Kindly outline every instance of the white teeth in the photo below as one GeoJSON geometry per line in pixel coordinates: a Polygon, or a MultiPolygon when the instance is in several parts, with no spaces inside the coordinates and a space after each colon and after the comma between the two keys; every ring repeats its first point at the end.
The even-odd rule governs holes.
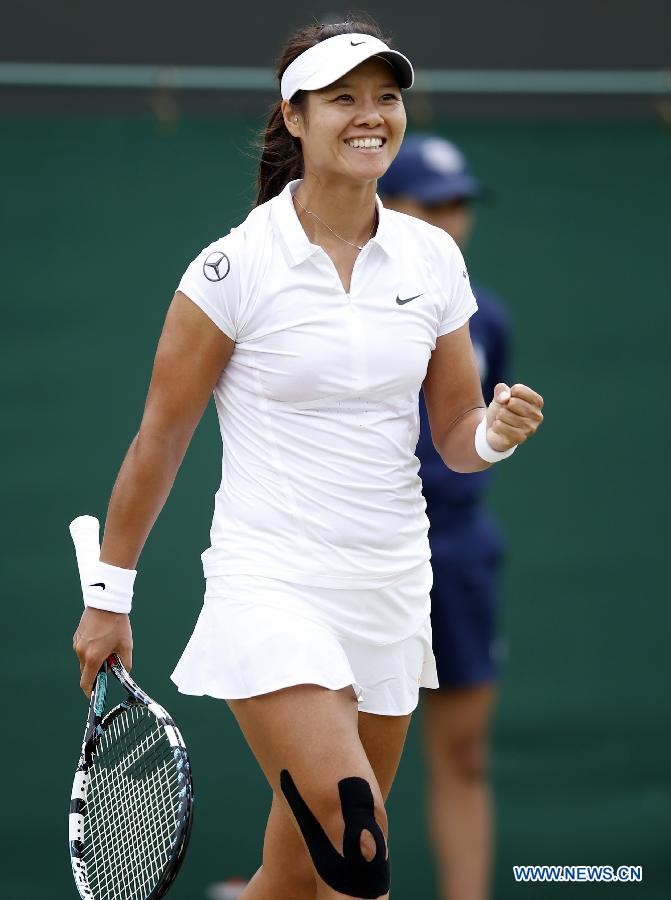
{"type": "Polygon", "coordinates": [[[365,148],[378,148],[382,146],[383,142],[382,138],[376,138],[371,138],[351,139],[346,141],[351,147],[360,149],[365,148]]]}

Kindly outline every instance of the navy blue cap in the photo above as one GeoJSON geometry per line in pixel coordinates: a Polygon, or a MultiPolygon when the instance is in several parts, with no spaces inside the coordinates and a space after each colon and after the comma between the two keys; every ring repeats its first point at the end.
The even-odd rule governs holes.
{"type": "Polygon", "coordinates": [[[438,136],[421,133],[415,133],[406,137],[394,161],[383,177],[378,182],[378,192],[382,195],[392,196],[409,195],[419,203],[429,206],[458,198],[473,199],[483,197],[487,192],[485,186],[471,174],[464,156],[454,144],[438,136]]]}

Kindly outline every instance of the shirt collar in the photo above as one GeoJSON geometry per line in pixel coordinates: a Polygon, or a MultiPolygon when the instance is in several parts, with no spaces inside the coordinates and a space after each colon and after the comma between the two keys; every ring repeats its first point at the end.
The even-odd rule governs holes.
{"type": "Polygon", "coordinates": [[[378,225],[376,233],[371,239],[371,242],[378,244],[385,253],[391,258],[395,256],[396,248],[395,233],[391,224],[389,215],[383,206],[379,196],[376,195],[376,204],[378,215],[378,225]]]}
{"type": "MultiPolygon", "coordinates": [[[[308,239],[296,213],[292,197],[301,180],[297,179],[288,183],[282,192],[271,201],[271,219],[276,237],[280,244],[290,267],[295,267],[321,249],[318,245],[312,244],[308,239]]],[[[394,255],[393,231],[390,231],[389,217],[377,195],[376,204],[378,215],[378,227],[375,236],[369,241],[378,245],[390,257],[394,255]]]]}
{"type": "Polygon", "coordinates": [[[276,237],[282,248],[288,263],[292,268],[303,262],[320,248],[309,241],[296,214],[292,198],[293,194],[302,180],[298,179],[289,182],[280,194],[271,200],[271,219],[276,237]]]}

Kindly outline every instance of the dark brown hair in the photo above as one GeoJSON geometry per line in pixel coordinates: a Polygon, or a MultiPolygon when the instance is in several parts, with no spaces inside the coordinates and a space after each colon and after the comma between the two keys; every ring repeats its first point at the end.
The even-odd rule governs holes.
{"type": "MultiPolygon", "coordinates": [[[[289,182],[303,176],[303,160],[301,142],[290,134],[285,125],[279,100],[273,107],[261,141],[261,156],[257,179],[257,195],[255,206],[260,205],[280,193],[289,182]]],[[[300,54],[324,40],[341,34],[356,33],[367,34],[389,43],[374,20],[357,19],[334,24],[313,25],[300,30],[290,37],[276,64],[276,75],[280,82],[285,70],[300,54]]],[[[291,99],[292,106],[300,108],[305,106],[306,92],[298,90],[291,99]]]]}

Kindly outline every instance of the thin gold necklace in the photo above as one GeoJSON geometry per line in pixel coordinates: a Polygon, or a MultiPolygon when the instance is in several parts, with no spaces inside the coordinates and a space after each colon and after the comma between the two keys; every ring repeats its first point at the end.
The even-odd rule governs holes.
{"type": "MultiPolygon", "coordinates": [[[[323,225],[340,240],[352,247],[360,251],[362,250],[365,245],[360,246],[349,241],[341,236],[316,214],[305,207],[294,194],[293,199],[305,213],[311,215],[323,225]]],[[[370,240],[375,230],[377,222],[377,207],[375,212],[373,225],[366,241],[366,242],[370,240]]]]}

